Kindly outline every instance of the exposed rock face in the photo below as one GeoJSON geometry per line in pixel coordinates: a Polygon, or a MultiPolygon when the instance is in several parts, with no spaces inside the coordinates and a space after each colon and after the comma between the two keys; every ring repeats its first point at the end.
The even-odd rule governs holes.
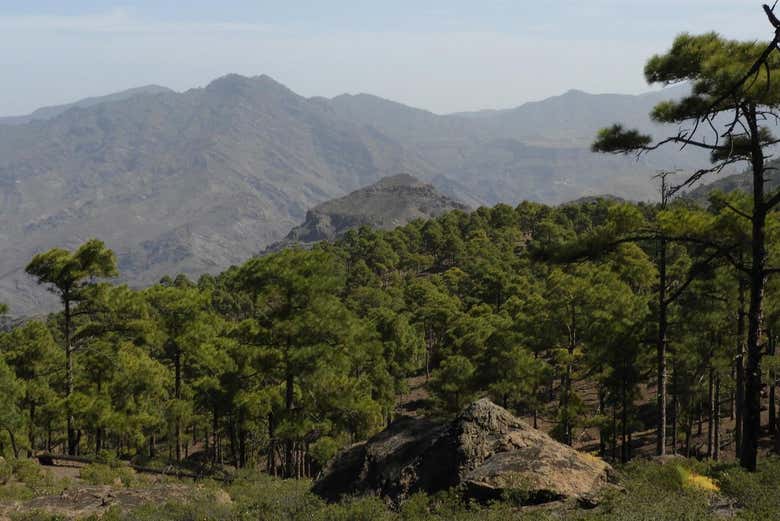
{"type": "Polygon", "coordinates": [[[222,489],[210,490],[200,486],[195,487],[179,484],[157,484],[152,486],[140,488],[126,488],[119,486],[88,486],[69,488],[60,494],[51,496],[41,496],[25,501],[5,501],[0,504],[0,521],[15,519],[19,516],[31,515],[35,513],[52,515],[58,519],[77,520],[102,518],[107,511],[114,509],[124,513],[149,504],[164,504],[170,502],[189,502],[197,498],[201,499],[206,498],[214,504],[223,505],[230,502],[230,497],[222,489]]]}
{"type": "Polygon", "coordinates": [[[325,240],[331,240],[351,230],[365,225],[376,228],[389,230],[407,224],[416,219],[427,219],[437,217],[451,210],[459,210],[466,211],[470,209],[467,205],[440,193],[432,185],[422,182],[409,174],[400,174],[386,177],[371,185],[352,192],[345,196],[324,202],[308,211],[304,223],[292,229],[285,239],[269,247],[268,251],[275,251],[294,244],[309,244],[325,240]]]}
{"type": "Polygon", "coordinates": [[[322,478],[315,483],[314,491],[330,501],[345,495],[375,493],[392,500],[401,500],[418,491],[431,493],[461,485],[468,496],[480,500],[496,499],[505,493],[514,493],[530,504],[562,499],[592,500],[609,481],[613,469],[604,461],[557,442],[544,433],[533,428],[486,398],[472,404],[452,422],[428,419],[401,418],[369,441],[352,446],[336,458],[326,469],[322,478]]]}

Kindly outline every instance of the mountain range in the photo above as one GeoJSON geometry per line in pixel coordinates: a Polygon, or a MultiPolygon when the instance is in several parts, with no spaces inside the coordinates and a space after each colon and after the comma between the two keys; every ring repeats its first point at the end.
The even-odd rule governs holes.
{"type": "Polygon", "coordinates": [[[555,203],[605,192],[630,199],[650,199],[657,191],[648,178],[660,168],[688,168],[707,159],[695,151],[660,153],[637,159],[592,154],[588,148],[596,129],[619,120],[659,135],[668,129],[651,124],[646,114],[658,100],[683,96],[686,86],[637,96],[587,94],[578,90],[513,109],[439,115],[366,94],[304,98],[267,76],[249,77],[228,74],[205,86],[180,93],[153,86],[40,110],[26,116],[0,119],[0,239],[5,246],[0,261],[0,301],[8,302],[16,315],[51,308],[53,300],[24,274],[24,267],[33,254],[56,246],[73,248],[89,237],[99,237],[118,253],[123,279],[135,285],[151,284],[166,274],[216,272],[244,260],[285,237],[316,206],[387,177],[406,172],[436,188],[440,193],[471,207],[502,202],[515,204],[524,199],[555,203]]]}

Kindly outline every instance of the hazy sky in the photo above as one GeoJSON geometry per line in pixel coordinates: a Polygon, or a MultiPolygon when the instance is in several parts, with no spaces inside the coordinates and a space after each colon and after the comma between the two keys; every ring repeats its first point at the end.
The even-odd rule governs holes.
{"type": "Polygon", "coordinates": [[[180,90],[206,85],[213,78],[232,72],[248,75],[268,74],[300,94],[331,96],[346,92],[367,92],[438,112],[509,107],[576,88],[592,92],[638,93],[649,89],[642,77],[643,64],[649,55],[666,50],[676,33],[715,30],[735,39],[768,39],[771,35],[759,1],[733,0],[181,0],[152,0],[118,3],[107,0],[0,0],[0,115],[23,114],[36,108],[152,83],[180,90]]]}

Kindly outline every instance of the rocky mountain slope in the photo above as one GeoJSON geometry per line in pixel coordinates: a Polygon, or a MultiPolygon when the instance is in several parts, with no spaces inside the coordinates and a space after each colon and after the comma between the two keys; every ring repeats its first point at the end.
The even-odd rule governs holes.
{"type": "Polygon", "coordinates": [[[674,91],[643,96],[592,96],[577,91],[508,111],[443,116],[366,95],[306,99],[266,76],[250,78],[229,74],[204,87],[179,93],[157,88],[91,99],[0,126],[0,239],[5,246],[0,262],[0,301],[8,302],[16,314],[51,309],[51,296],[35,286],[22,270],[34,253],[56,246],[73,247],[89,237],[99,237],[118,253],[124,280],[136,285],[152,283],[165,274],[215,272],[242,261],[280,239],[316,205],[404,171],[435,186],[442,193],[473,206],[530,199],[553,203],[605,192],[633,199],[652,197],[655,191],[647,178],[660,167],[682,166],[700,159],[692,153],[677,155],[674,164],[665,163],[662,155],[637,160],[591,154],[587,146],[596,127],[618,120],[650,128],[645,115],[658,98],[680,95],[674,91]]]}
{"type": "Polygon", "coordinates": [[[364,225],[382,229],[392,229],[406,224],[416,219],[425,219],[437,217],[451,210],[469,211],[469,206],[440,193],[431,185],[423,182],[408,174],[401,174],[394,176],[386,177],[369,186],[350,193],[345,196],[319,204],[307,212],[305,221],[300,225],[292,229],[285,239],[271,246],[269,250],[275,251],[292,244],[307,244],[336,238],[347,231],[364,225]]]}
{"type": "Polygon", "coordinates": [[[18,116],[12,116],[0,117],[0,125],[20,125],[36,120],[49,120],[73,108],[87,108],[105,103],[125,100],[133,97],[169,93],[173,93],[173,91],[165,87],[154,85],[148,85],[122,91],[104,96],[86,98],[73,103],[39,108],[30,114],[18,116]]]}

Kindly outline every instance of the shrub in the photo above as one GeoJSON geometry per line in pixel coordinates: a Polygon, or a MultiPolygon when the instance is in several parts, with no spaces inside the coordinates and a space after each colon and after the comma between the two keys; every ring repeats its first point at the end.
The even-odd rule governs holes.
{"type": "Polygon", "coordinates": [[[11,462],[13,473],[17,480],[23,483],[33,489],[39,489],[43,487],[51,485],[51,479],[41,467],[38,463],[30,459],[18,459],[11,462]]]}
{"type": "Polygon", "coordinates": [[[724,494],[736,500],[737,506],[742,509],[740,513],[740,519],[755,521],[771,519],[780,519],[780,458],[772,457],[760,462],[756,473],[747,472],[735,464],[727,465],[715,468],[713,472],[718,480],[724,494]]]}
{"type": "Polygon", "coordinates": [[[131,469],[125,466],[114,466],[98,463],[93,463],[81,468],[80,473],[80,478],[92,485],[116,485],[130,487],[138,482],[135,472],[131,469]]]}
{"type": "Polygon", "coordinates": [[[3,457],[0,457],[0,485],[6,485],[12,476],[13,472],[13,469],[11,464],[6,461],[3,457]]]}

